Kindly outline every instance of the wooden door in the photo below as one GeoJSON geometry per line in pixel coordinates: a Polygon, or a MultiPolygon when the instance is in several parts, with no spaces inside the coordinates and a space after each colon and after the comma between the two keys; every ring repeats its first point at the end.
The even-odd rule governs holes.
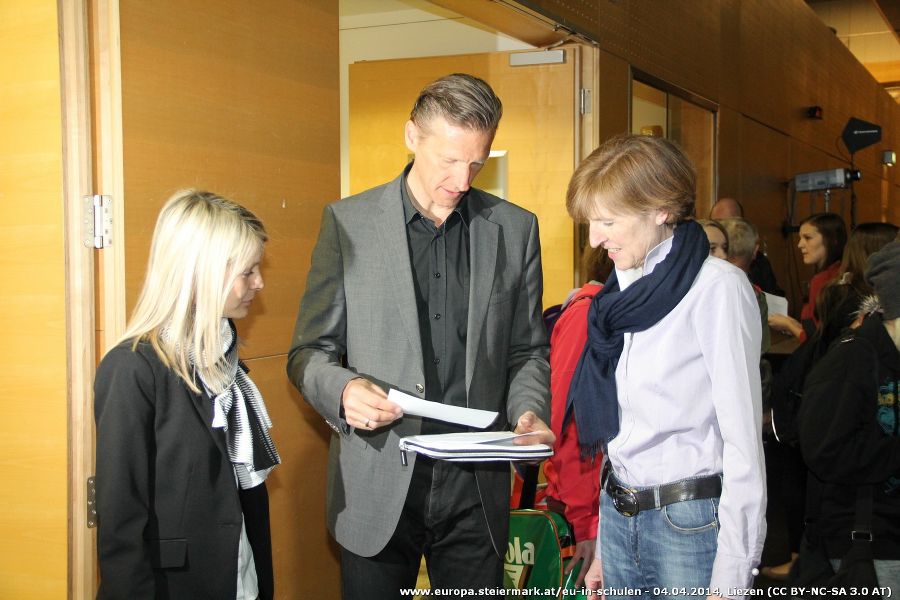
{"type": "Polygon", "coordinates": [[[324,501],[327,444],[331,432],[291,385],[285,374],[286,357],[323,205],[339,196],[338,6],[336,0],[273,0],[263,10],[240,0],[128,0],[93,0],[91,10],[96,192],[113,196],[116,225],[112,245],[99,254],[97,285],[98,358],[109,348],[121,333],[141,287],[153,228],[160,207],[175,190],[188,187],[211,190],[247,206],[264,221],[270,236],[262,268],[266,286],[249,317],[238,322],[242,356],[264,396],[274,424],[272,434],[284,462],[268,478],[277,598],[337,597],[339,588],[338,554],[326,531],[324,501]]]}
{"type": "MultiPolygon", "coordinates": [[[[579,85],[579,47],[571,46],[564,49],[565,57],[562,63],[510,66],[510,52],[361,62],[349,66],[350,185],[352,194],[386,182],[398,176],[410,157],[403,138],[403,127],[419,91],[430,82],[448,73],[463,72],[480,77],[491,85],[503,103],[504,113],[492,147],[493,153],[505,153],[508,200],[537,214],[539,220],[544,280],[544,307],[561,303],[572,288],[575,257],[574,227],[565,209],[565,192],[576,162],[580,116],[577,104],[579,85]]],[[[475,187],[493,187],[476,178],[475,187]]]]}

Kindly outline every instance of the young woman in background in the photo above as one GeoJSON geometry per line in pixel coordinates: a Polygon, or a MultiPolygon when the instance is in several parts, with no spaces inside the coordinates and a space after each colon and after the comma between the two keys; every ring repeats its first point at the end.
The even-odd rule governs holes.
{"type": "Polygon", "coordinates": [[[814,329],[817,321],[814,315],[816,299],[821,289],[836,277],[840,269],[844,248],[847,241],[847,228],[840,215],[828,212],[813,214],[800,224],[798,245],[804,264],[813,266],[816,272],[810,282],[808,298],[801,310],[799,321],[787,315],[773,314],[769,316],[769,325],[773,328],[803,339],[814,329]]]}

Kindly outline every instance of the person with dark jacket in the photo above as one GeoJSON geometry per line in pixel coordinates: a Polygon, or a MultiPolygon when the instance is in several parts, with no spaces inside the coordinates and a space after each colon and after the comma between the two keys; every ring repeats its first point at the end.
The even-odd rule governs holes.
{"type": "Polygon", "coordinates": [[[781,442],[779,463],[782,471],[780,486],[781,503],[786,512],[789,548],[791,552],[791,560],[781,565],[763,568],[762,574],[773,579],[787,579],[791,568],[798,555],[803,532],[806,491],[808,472],[797,445],[796,424],[798,395],[802,393],[805,378],[830,347],[854,321],[862,300],[874,291],[864,279],[868,257],[894,239],[898,227],[888,223],[872,222],[859,224],[853,231],[844,248],[843,255],[837,275],[817,294],[813,313],[814,319],[806,322],[811,333],[782,365],[775,379],[772,407],[772,425],[776,439],[781,442]]]}
{"type": "Polygon", "coordinates": [[[95,379],[96,457],[96,504],[99,521],[97,544],[100,577],[98,599],[266,600],[274,597],[274,588],[266,477],[280,459],[268,432],[271,425],[262,397],[237,356],[238,342],[233,320],[247,316],[254,297],[263,287],[260,265],[266,234],[262,224],[249,210],[209,192],[188,190],[176,193],[162,209],[155,228],[145,283],[123,338],[102,360],[95,379]]]}
{"type": "Polygon", "coordinates": [[[900,430],[898,390],[900,383],[900,242],[894,241],[869,258],[866,279],[874,289],[881,305],[880,311],[868,316],[857,330],[837,341],[807,377],[800,410],[800,441],[803,457],[822,491],[816,526],[826,553],[832,559],[840,559],[849,549],[854,520],[857,487],[873,484],[872,545],[879,585],[900,589],[900,430]]]}

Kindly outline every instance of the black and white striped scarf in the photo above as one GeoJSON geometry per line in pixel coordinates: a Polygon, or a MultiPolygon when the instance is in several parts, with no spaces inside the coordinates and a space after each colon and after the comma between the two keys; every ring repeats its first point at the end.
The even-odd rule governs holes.
{"type": "MultiPolygon", "coordinates": [[[[268,431],[272,425],[260,392],[248,375],[243,364],[238,359],[236,330],[231,320],[222,319],[222,332],[226,369],[230,377],[230,384],[219,394],[213,393],[202,375],[198,375],[213,403],[213,428],[224,428],[229,459],[234,465],[239,484],[242,489],[249,489],[263,482],[273,467],[282,462],[268,431]]],[[[193,355],[191,361],[196,364],[193,355]]]]}

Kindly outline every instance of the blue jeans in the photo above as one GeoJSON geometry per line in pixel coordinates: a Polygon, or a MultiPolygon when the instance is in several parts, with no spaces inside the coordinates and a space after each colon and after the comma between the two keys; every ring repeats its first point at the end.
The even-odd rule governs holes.
{"type": "Polygon", "coordinates": [[[623,516],[616,510],[610,497],[604,491],[601,495],[601,553],[605,591],[609,600],[634,597],[639,593],[642,598],[690,598],[694,600],[706,594],[717,549],[718,521],[718,499],[693,500],[672,504],[660,509],[643,511],[632,517],[623,516]]]}

